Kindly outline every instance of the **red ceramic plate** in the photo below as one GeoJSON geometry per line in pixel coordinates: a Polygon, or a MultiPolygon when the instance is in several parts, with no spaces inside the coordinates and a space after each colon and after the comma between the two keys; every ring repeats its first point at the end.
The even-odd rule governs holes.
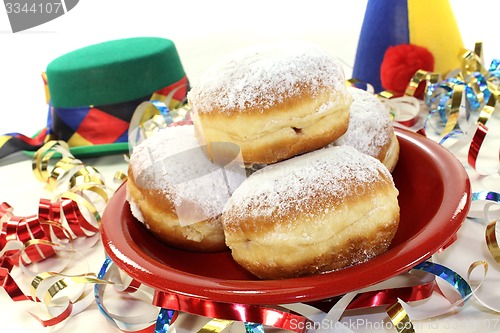
{"type": "Polygon", "coordinates": [[[126,273],[142,283],[161,291],[222,302],[253,304],[280,304],[321,300],[333,297],[377,283],[406,271],[427,258],[451,241],[465,219],[470,205],[470,181],[462,165],[451,153],[434,142],[412,132],[396,129],[401,148],[399,162],[393,174],[396,185],[400,192],[399,201],[401,212],[400,226],[389,250],[367,262],[333,272],[306,277],[281,280],[258,280],[233,261],[229,251],[209,254],[197,253],[175,249],[163,244],[154,238],[130,213],[124,186],[118,189],[105,210],[102,221],[102,239],[107,254],[126,273]]]}

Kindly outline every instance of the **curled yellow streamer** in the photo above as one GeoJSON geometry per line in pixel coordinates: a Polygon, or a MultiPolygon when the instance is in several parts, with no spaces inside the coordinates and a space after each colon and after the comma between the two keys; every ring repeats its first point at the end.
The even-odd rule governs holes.
{"type": "Polygon", "coordinates": [[[201,328],[197,333],[219,333],[226,328],[230,326],[233,322],[234,321],[229,320],[217,319],[213,319],[210,321],[201,328]]]}
{"type": "Polygon", "coordinates": [[[90,213],[94,218],[95,220],[99,222],[101,218],[101,216],[94,204],[82,196],[76,193],[72,192],[66,192],[61,195],[62,198],[65,198],[70,199],[74,201],[78,204],[84,206],[90,213]]]}
{"type": "Polygon", "coordinates": [[[489,251],[492,255],[494,259],[497,264],[500,264],[500,248],[497,240],[496,233],[496,226],[497,220],[492,220],[488,225],[486,229],[486,233],[485,235],[486,241],[489,251]]]}
{"type": "Polygon", "coordinates": [[[428,71],[422,70],[418,70],[411,79],[405,91],[404,95],[409,96],[414,96],[417,89],[422,82],[425,82],[425,90],[431,84],[437,83],[440,79],[440,74],[428,71]]]}
{"type": "Polygon", "coordinates": [[[69,187],[72,188],[78,185],[86,184],[90,183],[104,185],[104,180],[101,174],[94,167],[90,166],[84,166],[76,171],[72,176],[69,181],[69,187]]]}
{"type": "Polygon", "coordinates": [[[69,147],[67,143],[63,141],[59,140],[59,141],[54,140],[48,142],[41,147],[34,155],[32,162],[32,168],[35,176],[39,181],[44,182],[48,182],[50,177],[49,168],[49,163],[52,158],[61,155],[66,156],[69,152],[69,147]]]}
{"type": "Polygon", "coordinates": [[[415,333],[413,325],[406,311],[403,307],[399,302],[396,302],[388,307],[387,307],[386,311],[391,321],[396,329],[400,333],[415,333]]]}

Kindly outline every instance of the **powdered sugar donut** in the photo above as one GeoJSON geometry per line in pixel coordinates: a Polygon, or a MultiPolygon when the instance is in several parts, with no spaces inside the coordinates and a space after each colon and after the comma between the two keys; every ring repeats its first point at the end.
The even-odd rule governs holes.
{"type": "Polygon", "coordinates": [[[398,190],[395,188],[391,174],[381,162],[348,146],[322,148],[321,149],[268,166],[252,174],[233,194],[224,208],[222,221],[227,244],[230,248],[235,261],[260,278],[269,279],[287,278],[308,275],[340,269],[347,266],[363,262],[387,250],[397,229],[399,218],[398,190]]]}
{"type": "Polygon", "coordinates": [[[152,234],[167,244],[183,249],[199,251],[218,251],[226,248],[223,231],[220,221],[221,212],[229,196],[228,188],[223,179],[210,174],[219,168],[212,163],[199,145],[194,133],[194,126],[190,125],[164,128],[134,148],[130,158],[127,186],[127,199],[130,204],[132,214],[148,228],[152,234]]]}
{"type": "Polygon", "coordinates": [[[347,92],[343,70],[336,58],[315,46],[299,43],[279,43],[244,49],[225,58],[206,71],[201,79],[193,87],[188,95],[188,100],[194,112],[193,120],[195,124],[198,136],[202,142],[231,142],[240,146],[245,163],[269,164],[326,146],[345,133],[348,123],[351,98],[347,92]]]}
{"type": "Polygon", "coordinates": [[[399,143],[394,132],[392,121],[388,111],[375,95],[364,90],[353,87],[348,87],[348,92],[352,95],[353,99],[350,109],[349,127],[346,133],[334,142],[334,145],[347,145],[355,148],[361,152],[376,158],[380,160],[391,172],[396,165],[399,157],[399,143]]]}

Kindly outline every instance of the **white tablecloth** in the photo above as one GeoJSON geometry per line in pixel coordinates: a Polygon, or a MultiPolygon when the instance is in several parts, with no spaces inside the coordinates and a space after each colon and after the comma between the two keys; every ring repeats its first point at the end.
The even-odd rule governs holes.
{"type": "MultiPolygon", "coordinates": [[[[11,34],[6,14],[0,10],[0,88],[1,94],[0,133],[18,132],[31,135],[44,126],[47,115],[41,73],[52,59],[74,49],[106,40],[144,35],[170,38],[175,42],[188,77],[193,83],[210,64],[228,52],[250,44],[288,39],[298,39],[316,43],[338,57],[344,63],[346,76],[350,76],[366,1],[330,2],[316,0],[304,1],[254,1],[243,4],[229,1],[185,1],[173,2],[145,0],[136,2],[86,0],[62,17],[43,25],[21,33],[11,34]]],[[[13,302],[0,287],[0,331],[33,332],[117,332],[93,304],[86,310],[55,327],[44,328],[26,313],[33,306],[28,302],[13,302]]],[[[491,264],[482,290],[488,291],[483,297],[498,298],[499,268],[492,260],[484,241],[485,224],[467,219],[459,232],[457,242],[438,256],[440,261],[464,276],[470,264],[476,260],[485,260],[491,264]]],[[[22,216],[36,214],[40,197],[52,197],[34,177],[31,171],[31,160],[23,155],[17,155],[10,164],[0,161],[0,202],[6,202],[14,207],[14,214],[22,216]]],[[[452,4],[466,47],[473,48],[475,41],[483,41],[486,63],[500,55],[500,46],[497,42],[495,14],[500,8],[496,0],[478,0],[473,3],[453,0],[452,4]]],[[[453,332],[491,332],[500,330],[500,315],[487,309],[476,300],[472,299],[455,313],[428,320],[414,322],[416,332],[448,331],[453,332]]],[[[346,313],[343,320],[351,323],[351,329],[356,332],[395,332],[394,328],[381,324],[388,321],[383,308],[346,313]]],[[[84,159],[84,164],[96,167],[111,184],[115,171],[126,171],[126,162],[121,154],[105,157],[84,159]]],[[[473,191],[487,190],[500,192],[500,179],[498,174],[480,176],[466,164],[466,151],[462,150],[455,153],[464,164],[471,179],[473,191]]],[[[104,258],[103,246],[99,243],[85,253],[85,259],[76,263],[72,273],[98,272],[104,258]]],[[[488,134],[488,148],[482,151],[481,161],[498,166],[499,122],[497,113],[490,125],[498,133],[488,134]]],[[[174,327],[178,332],[188,332],[200,328],[204,319],[193,321],[192,317],[183,316],[174,327]]],[[[14,275],[24,289],[28,280],[14,271],[14,275]]],[[[231,326],[232,331],[241,331],[241,326],[231,326]]],[[[442,305],[439,299],[432,300],[442,305]]]]}

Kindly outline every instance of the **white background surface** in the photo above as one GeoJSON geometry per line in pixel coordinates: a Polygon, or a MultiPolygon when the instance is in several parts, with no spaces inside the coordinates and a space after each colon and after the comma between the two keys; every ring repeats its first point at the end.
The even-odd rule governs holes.
{"type": "MultiPolygon", "coordinates": [[[[222,0],[210,1],[181,0],[177,1],[153,1],[81,0],[75,8],[62,17],[24,32],[12,34],[5,10],[0,7],[0,134],[17,131],[30,136],[44,126],[47,114],[41,74],[50,61],[67,52],[87,45],[112,39],[139,36],[158,36],[172,39],[176,45],[187,75],[192,82],[213,62],[226,53],[249,44],[285,39],[299,39],[316,43],[328,50],[342,60],[348,78],[352,67],[366,2],[362,0],[346,1],[289,1],[255,0],[250,2],[222,0]]],[[[496,15],[500,8],[497,0],[481,0],[471,1],[451,0],[466,48],[472,48],[476,41],[483,40],[486,63],[492,58],[500,56],[496,15]]],[[[0,332],[35,332],[116,332],[94,306],[62,325],[52,328],[43,328],[26,314],[26,304],[11,302],[0,288],[0,332]]],[[[0,202],[5,201],[14,206],[16,215],[35,215],[39,198],[48,195],[32,175],[29,160],[0,167],[0,202]]],[[[471,302],[454,317],[445,317],[432,322],[423,322],[416,326],[418,332],[448,331],[453,332],[482,332],[500,330],[500,316],[485,310],[481,305],[471,302]]],[[[489,258],[484,246],[483,225],[466,223],[460,233],[459,242],[443,254],[443,260],[464,275],[470,262],[489,258]]],[[[84,162],[94,166],[110,178],[116,170],[125,171],[127,167],[120,156],[98,159],[89,159],[84,162]]],[[[480,177],[468,168],[473,184],[473,191],[488,190],[500,192],[500,180],[498,176],[480,177]]],[[[98,246],[88,257],[90,271],[97,271],[104,256],[98,246]]],[[[380,321],[385,317],[379,313],[362,313],[357,319],[380,321]]],[[[498,289],[498,271],[492,263],[490,290],[498,289]]],[[[492,163],[498,163],[498,149],[491,151],[492,163]]],[[[366,327],[360,326],[357,331],[371,331],[366,327]]]]}

